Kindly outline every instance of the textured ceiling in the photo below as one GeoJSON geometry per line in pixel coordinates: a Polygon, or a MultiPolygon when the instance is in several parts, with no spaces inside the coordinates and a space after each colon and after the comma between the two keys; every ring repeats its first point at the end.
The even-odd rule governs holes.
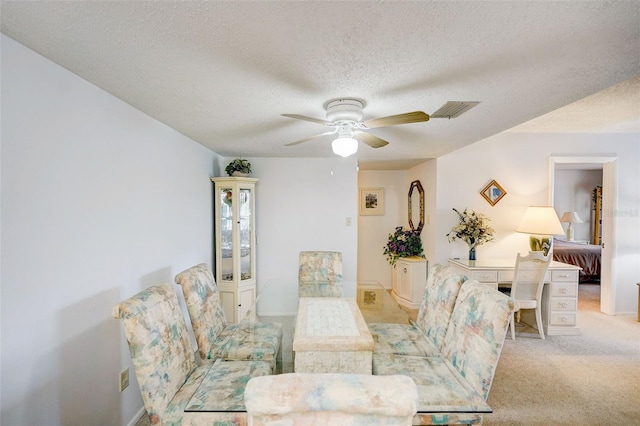
{"type": "Polygon", "coordinates": [[[323,104],[331,98],[352,96],[366,100],[365,119],[418,110],[432,113],[447,101],[481,101],[479,105],[457,119],[433,119],[428,122],[375,129],[370,132],[391,142],[378,150],[361,144],[358,154],[361,163],[402,165],[441,155],[503,131],[640,131],[640,89],[640,2],[635,1],[385,2],[357,1],[254,2],[90,1],[1,1],[1,28],[3,33],[223,156],[264,157],[317,157],[330,155],[330,136],[287,148],[283,144],[326,131],[318,124],[281,117],[281,113],[295,113],[325,119],[323,104]],[[624,114],[612,107],[623,103],[627,106],[624,114]],[[566,110],[562,107],[587,98],[566,110]]]}

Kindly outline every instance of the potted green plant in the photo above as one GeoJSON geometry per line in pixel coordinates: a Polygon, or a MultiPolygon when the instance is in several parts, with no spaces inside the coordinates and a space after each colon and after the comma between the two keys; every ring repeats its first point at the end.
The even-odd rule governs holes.
{"type": "Polygon", "coordinates": [[[245,177],[251,175],[251,165],[246,159],[236,158],[226,166],[225,170],[229,176],[243,176],[245,177]]]}
{"type": "Polygon", "coordinates": [[[393,266],[399,258],[404,257],[418,256],[424,258],[422,242],[420,236],[420,232],[402,228],[404,227],[400,226],[395,228],[394,233],[388,235],[388,242],[384,249],[383,253],[386,257],[387,261],[393,266]]]}

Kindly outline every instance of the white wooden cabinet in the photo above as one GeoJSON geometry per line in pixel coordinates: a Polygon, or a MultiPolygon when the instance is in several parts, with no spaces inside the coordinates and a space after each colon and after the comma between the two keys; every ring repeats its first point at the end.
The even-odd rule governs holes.
{"type": "Polygon", "coordinates": [[[215,251],[215,272],[216,282],[220,292],[222,303],[226,318],[229,322],[236,323],[240,321],[255,302],[256,294],[255,257],[255,187],[258,179],[241,177],[214,177],[215,215],[214,229],[215,251]]]}
{"type": "Polygon", "coordinates": [[[427,279],[427,269],[428,263],[426,259],[419,257],[408,257],[398,259],[394,267],[392,280],[393,286],[392,291],[392,295],[397,302],[403,306],[410,309],[418,309],[421,303],[427,279]]]}
{"type": "MultiPolygon", "coordinates": [[[[580,334],[577,322],[577,308],[579,267],[561,262],[552,261],[546,276],[542,299],[542,317],[545,334],[550,335],[575,335],[580,334]]],[[[449,265],[467,277],[492,286],[497,289],[499,284],[509,286],[513,278],[515,263],[515,259],[483,259],[472,262],[465,259],[449,259],[449,265]]],[[[527,311],[523,311],[523,316],[527,311]]]]}

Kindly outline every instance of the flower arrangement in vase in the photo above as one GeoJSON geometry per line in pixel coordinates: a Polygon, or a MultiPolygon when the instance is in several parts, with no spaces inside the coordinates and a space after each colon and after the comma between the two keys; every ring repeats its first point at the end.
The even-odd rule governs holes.
{"type": "Polygon", "coordinates": [[[480,245],[494,240],[494,229],[487,223],[490,219],[482,213],[477,213],[472,210],[468,211],[466,208],[462,213],[453,207],[453,209],[458,215],[459,219],[459,223],[453,227],[447,235],[449,242],[459,239],[467,243],[469,247],[469,260],[476,260],[475,251],[476,247],[480,245]]]}
{"type": "Polygon", "coordinates": [[[405,230],[402,226],[395,228],[395,231],[388,236],[388,241],[384,249],[383,253],[390,264],[394,265],[399,258],[404,257],[416,256],[424,258],[422,242],[420,236],[420,232],[411,230],[405,230]]]}

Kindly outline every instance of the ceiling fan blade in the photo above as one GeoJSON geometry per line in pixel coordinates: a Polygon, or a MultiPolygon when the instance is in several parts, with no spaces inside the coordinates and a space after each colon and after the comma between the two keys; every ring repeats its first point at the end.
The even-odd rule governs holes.
{"type": "Polygon", "coordinates": [[[335,129],[334,131],[325,132],[320,134],[315,135],[302,139],[292,142],[285,144],[285,146],[291,146],[299,144],[314,139],[324,136],[328,135],[333,134],[335,133],[335,129]]]}
{"type": "Polygon", "coordinates": [[[429,115],[421,111],[415,111],[413,112],[371,119],[364,121],[364,125],[368,128],[373,128],[389,126],[403,124],[407,124],[419,122],[424,122],[429,120],[429,115]]]}
{"type": "Polygon", "coordinates": [[[297,114],[281,114],[281,116],[312,122],[323,125],[330,126],[332,123],[325,120],[305,116],[297,114]]]}
{"type": "Polygon", "coordinates": [[[368,145],[373,148],[379,148],[388,145],[388,142],[376,136],[367,133],[361,132],[363,133],[358,133],[354,135],[354,138],[368,145]]]}

